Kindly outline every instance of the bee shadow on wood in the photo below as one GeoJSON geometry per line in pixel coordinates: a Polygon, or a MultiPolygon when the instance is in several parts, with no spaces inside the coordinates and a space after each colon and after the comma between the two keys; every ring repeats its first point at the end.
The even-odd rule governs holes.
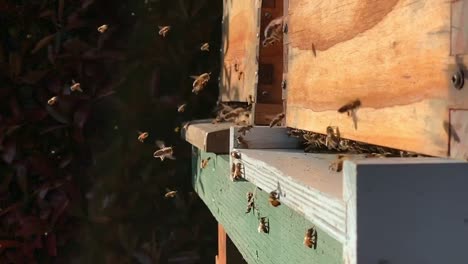
{"type": "Polygon", "coordinates": [[[444,121],[443,126],[445,131],[449,136],[449,142],[451,137],[454,141],[458,143],[460,142],[460,138],[459,136],[452,125],[447,121],[444,121]]]}

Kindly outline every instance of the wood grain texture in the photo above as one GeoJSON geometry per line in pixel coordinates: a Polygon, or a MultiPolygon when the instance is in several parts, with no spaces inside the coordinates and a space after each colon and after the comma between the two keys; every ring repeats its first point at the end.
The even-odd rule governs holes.
{"type": "Polygon", "coordinates": [[[259,20],[260,0],[235,0],[224,0],[223,28],[222,37],[222,47],[221,52],[223,69],[220,75],[220,99],[225,102],[232,101],[247,102],[250,95],[255,96],[257,79],[258,63],[257,59],[259,40],[257,36],[259,32],[259,20]]]}
{"type": "Polygon", "coordinates": [[[374,159],[354,161],[344,161],[344,195],[347,211],[347,240],[344,245],[344,264],[391,263],[424,263],[428,264],[451,263],[468,263],[468,255],[465,248],[468,243],[468,210],[466,206],[468,195],[466,188],[468,181],[468,163],[443,159],[428,158],[418,159],[374,159]]]}
{"type": "Polygon", "coordinates": [[[232,124],[230,123],[224,123],[212,124],[211,119],[199,120],[191,121],[187,129],[183,128],[181,131],[181,137],[191,144],[204,151],[216,153],[220,154],[224,154],[229,152],[229,129],[232,124]]]}
{"type": "Polygon", "coordinates": [[[237,182],[231,182],[229,178],[229,157],[225,155],[215,155],[210,153],[201,152],[193,156],[193,182],[195,190],[206,204],[217,220],[221,223],[232,240],[248,263],[267,264],[301,263],[335,264],[342,263],[342,245],[318,227],[318,245],[316,250],[305,247],[303,241],[306,230],[316,224],[308,221],[302,216],[286,206],[273,207],[269,205],[267,192],[256,190],[256,204],[262,217],[268,217],[270,225],[270,234],[257,233],[258,222],[256,214],[245,214],[247,204],[246,199],[246,192],[254,192],[255,186],[247,181],[237,182]],[[200,160],[209,156],[214,161],[208,168],[201,170],[198,165],[200,160]]]}
{"type": "Polygon", "coordinates": [[[457,110],[450,110],[450,126],[448,127],[449,131],[450,139],[450,156],[455,158],[459,158],[468,161],[468,109],[464,110],[459,109],[457,110]]]}
{"type": "Polygon", "coordinates": [[[269,104],[255,103],[253,106],[253,124],[258,125],[268,125],[275,116],[283,112],[283,108],[282,104],[269,104]]]}
{"type": "Polygon", "coordinates": [[[438,156],[448,156],[449,137],[444,129],[444,123],[448,122],[450,108],[468,108],[468,89],[457,90],[452,87],[450,80],[458,62],[467,65],[467,57],[457,58],[450,56],[451,44],[451,1],[375,0],[320,0],[316,1],[290,0],[288,12],[288,46],[287,103],[286,126],[323,133],[327,125],[339,126],[343,137],[365,142],[438,156]],[[337,112],[338,107],[359,98],[363,106],[357,111],[358,121],[356,130],[351,119],[337,112]]]}

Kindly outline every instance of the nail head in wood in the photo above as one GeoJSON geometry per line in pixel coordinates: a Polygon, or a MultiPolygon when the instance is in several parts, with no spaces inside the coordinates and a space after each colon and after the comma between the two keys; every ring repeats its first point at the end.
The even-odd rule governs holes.
{"type": "Polygon", "coordinates": [[[454,88],[460,90],[463,88],[464,84],[464,74],[463,70],[459,68],[452,76],[451,81],[454,88]]]}

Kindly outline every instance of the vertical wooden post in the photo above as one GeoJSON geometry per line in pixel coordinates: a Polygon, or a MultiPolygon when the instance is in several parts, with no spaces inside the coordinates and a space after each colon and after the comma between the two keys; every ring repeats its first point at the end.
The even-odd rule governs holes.
{"type": "Polygon", "coordinates": [[[222,225],[218,223],[218,254],[216,257],[216,264],[245,264],[247,263],[242,256],[236,247],[227,235],[222,225]]]}

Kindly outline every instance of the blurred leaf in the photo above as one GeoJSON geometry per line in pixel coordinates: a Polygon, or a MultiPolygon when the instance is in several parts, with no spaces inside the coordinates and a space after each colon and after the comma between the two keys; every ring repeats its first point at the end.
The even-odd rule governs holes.
{"type": "Polygon", "coordinates": [[[16,155],[17,149],[16,141],[12,139],[7,139],[3,147],[2,156],[3,161],[7,163],[7,164],[11,164],[13,161],[16,155]]]}
{"type": "Polygon", "coordinates": [[[55,37],[55,33],[49,35],[45,37],[44,37],[40,40],[37,43],[31,52],[33,54],[35,53],[52,42],[53,41],[55,37]]]}

